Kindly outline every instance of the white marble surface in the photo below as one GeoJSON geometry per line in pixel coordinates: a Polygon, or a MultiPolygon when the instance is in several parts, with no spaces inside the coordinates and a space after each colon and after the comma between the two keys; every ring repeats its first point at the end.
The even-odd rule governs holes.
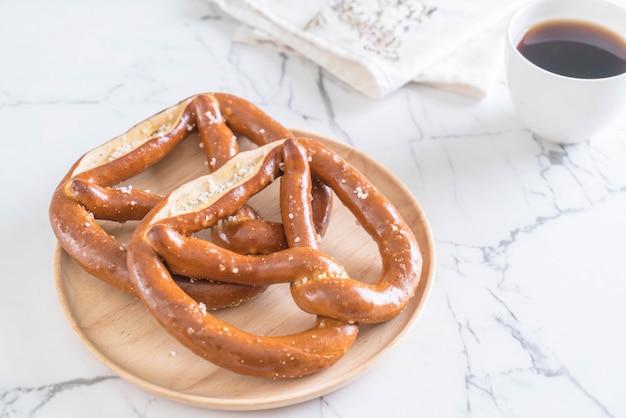
{"type": "Polygon", "coordinates": [[[426,87],[408,86],[380,101],[367,99],[330,78],[325,72],[298,57],[231,43],[234,24],[218,15],[207,1],[16,1],[0,0],[0,123],[4,147],[0,175],[4,194],[0,208],[1,263],[0,322],[0,417],[288,417],[426,416],[439,417],[626,417],[626,256],[626,115],[589,143],[565,147],[540,143],[524,128],[513,110],[502,76],[482,102],[426,87]],[[117,135],[144,118],[191,95],[206,91],[230,92],[248,98],[287,126],[314,131],[350,144],[378,160],[403,180],[425,208],[433,229],[438,259],[436,277],[426,309],[408,335],[379,363],[353,383],[318,399],[276,410],[246,413],[204,410],[177,404],[146,392],[117,377],[85,348],[71,329],[60,308],[53,281],[54,237],[48,224],[47,209],[54,186],[82,153],[117,135]]]}

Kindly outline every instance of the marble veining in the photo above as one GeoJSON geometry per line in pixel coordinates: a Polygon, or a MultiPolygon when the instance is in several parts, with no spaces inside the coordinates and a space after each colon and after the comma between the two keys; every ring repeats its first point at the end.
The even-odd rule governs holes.
{"type": "Polygon", "coordinates": [[[6,194],[0,209],[3,290],[0,294],[0,417],[283,417],[508,417],[626,417],[626,291],[624,245],[626,221],[626,114],[589,142],[571,146],[548,145],[534,138],[514,113],[502,73],[485,99],[479,100],[423,86],[409,85],[381,100],[367,99],[298,55],[233,43],[234,24],[207,1],[169,2],[157,1],[86,3],[75,0],[0,2],[0,52],[0,124],[6,144],[0,172],[6,194]],[[436,279],[426,307],[409,333],[374,368],[346,386],[317,399],[284,408],[249,413],[205,410],[178,404],[142,390],[114,374],[81,344],[61,312],[54,287],[52,264],[55,241],[47,222],[47,208],[52,190],[80,154],[121,133],[145,117],[201,91],[226,91],[248,98],[287,126],[315,132],[345,142],[374,158],[403,181],[425,209],[433,230],[437,254],[436,279]]]}
{"type": "Polygon", "coordinates": [[[67,381],[63,381],[37,387],[15,387],[5,392],[0,393],[0,398],[3,404],[2,416],[11,416],[24,414],[26,416],[37,416],[40,410],[44,411],[48,404],[52,403],[57,396],[61,396],[66,392],[83,390],[107,381],[113,379],[120,379],[116,376],[97,376],[89,379],[83,378],[75,378],[67,381]]]}

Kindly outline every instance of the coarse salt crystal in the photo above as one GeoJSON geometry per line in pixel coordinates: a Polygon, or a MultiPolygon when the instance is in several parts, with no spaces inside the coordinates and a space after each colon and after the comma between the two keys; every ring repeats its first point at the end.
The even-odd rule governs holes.
{"type": "Polygon", "coordinates": [[[354,192],[356,193],[358,198],[361,199],[365,199],[368,197],[368,193],[363,190],[362,187],[357,187],[354,192]]]}
{"type": "Polygon", "coordinates": [[[205,303],[201,302],[198,305],[200,312],[204,315],[208,314],[207,313],[207,307],[205,303]]]}

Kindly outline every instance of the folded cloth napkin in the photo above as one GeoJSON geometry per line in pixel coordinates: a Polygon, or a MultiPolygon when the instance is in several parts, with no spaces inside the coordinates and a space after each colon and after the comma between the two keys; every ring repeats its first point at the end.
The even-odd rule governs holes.
{"type": "Polygon", "coordinates": [[[409,82],[424,83],[483,98],[494,77],[503,52],[504,24],[508,15],[525,1],[472,0],[311,0],[303,2],[290,0],[212,0],[227,14],[242,23],[235,40],[256,44],[270,45],[295,51],[313,61],[341,80],[369,97],[381,98],[409,82]]]}

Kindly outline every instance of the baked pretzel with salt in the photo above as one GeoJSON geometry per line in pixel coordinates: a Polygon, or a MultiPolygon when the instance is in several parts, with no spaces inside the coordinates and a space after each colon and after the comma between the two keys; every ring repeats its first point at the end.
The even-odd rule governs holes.
{"type": "MultiPolygon", "coordinates": [[[[161,200],[162,196],[120,184],[144,171],[165,157],[194,129],[199,131],[210,172],[239,152],[236,134],[247,137],[257,145],[292,136],[290,132],[249,102],[238,97],[220,93],[193,96],[143,121],[125,133],[90,151],[79,159],[61,181],[54,193],[49,207],[50,221],[54,232],[62,248],[87,272],[126,293],[136,297],[136,291],[128,276],[126,247],[101,227],[96,220],[123,222],[140,219],[161,200]]],[[[235,228],[226,221],[223,226],[222,241],[242,251],[251,250],[245,247],[250,240],[252,227],[259,238],[255,250],[267,253],[284,246],[283,226],[261,220],[251,207],[236,222],[243,233],[232,237],[228,236],[228,229],[235,228]],[[255,222],[252,226],[246,226],[244,222],[255,222]]],[[[177,284],[214,309],[238,304],[259,294],[264,287],[200,281],[181,276],[176,278],[177,284]]],[[[319,231],[323,233],[330,207],[330,193],[322,187],[317,187],[319,231]]]]}
{"type": "Polygon", "coordinates": [[[299,138],[273,142],[257,149],[240,153],[225,163],[220,170],[192,181],[175,190],[155,207],[138,225],[129,243],[128,267],[139,294],[151,313],[168,332],[193,352],[218,365],[239,373],[269,378],[298,377],[313,373],[332,365],[346,353],[356,338],[359,322],[378,323],[394,318],[405,308],[416,290],[421,272],[422,259],[415,237],[391,203],[360,173],[328,148],[316,141],[299,138]],[[281,336],[264,336],[252,334],[224,322],[207,311],[204,306],[173,284],[172,273],[234,283],[265,285],[289,282],[294,300],[304,311],[318,315],[315,327],[296,334],[281,336]],[[372,285],[350,278],[342,265],[319,249],[319,235],[315,230],[311,202],[311,173],[330,187],[377,243],[383,260],[382,275],[372,285]],[[279,201],[282,221],[289,248],[266,255],[246,256],[223,248],[193,235],[200,231],[210,228],[245,204],[250,197],[281,176],[279,201]]]}

